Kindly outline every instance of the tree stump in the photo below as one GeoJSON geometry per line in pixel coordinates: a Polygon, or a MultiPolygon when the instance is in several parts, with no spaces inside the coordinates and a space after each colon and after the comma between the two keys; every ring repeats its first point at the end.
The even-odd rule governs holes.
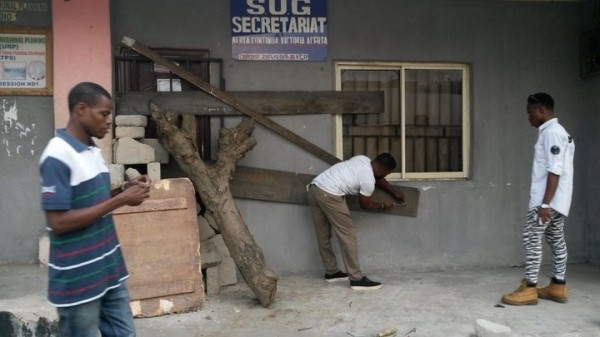
{"type": "Polygon", "coordinates": [[[278,278],[267,262],[261,249],[254,240],[235,203],[229,184],[238,161],[256,145],[256,140],[251,136],[254,129],[254,123],[252,119],[244,119],[234,128],[224,128],[220,131],[218,156],[216,163],[209,165],[202,161],[193,142],[191,137],[187,132],[176,125],[177,113],[166,113],[160,110],[155,104],[150,103],[150,113],[157,126],[161,143],[172,156],[193,183],[207,209],[215,219],[224,240],[244,280],[255,294],[263,307],[268,307],[274,300],[276,292],[278,278]]]}

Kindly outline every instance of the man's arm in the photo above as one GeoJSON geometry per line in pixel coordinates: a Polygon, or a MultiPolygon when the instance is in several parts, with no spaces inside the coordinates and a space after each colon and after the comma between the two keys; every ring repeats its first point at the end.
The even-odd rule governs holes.
{"type": "Polygon", "coordinates": [[[112,189],[111,190],[111,197],[113,197],[122,192],[128,188],[135,185],[148,185],[150,184],[150,180],[148,176],[146,175],[141,175],[134,178],[127,182],[123,182],[119,187],[112,189]]]}
{"type": "Polygon", "coordinates": [[[402,203],[404,202],[404,196],[402,192],[398,190],[393,186],[384,178],[381,178],[376,180],[376,185],[391,195],[398,201],[402,203]]]}
{"type": "Polygon", "coordinates": [[[385,202],[381,203],[377,202],[374,202],[370,196],[365,196],[361,194],[359,194],[359,204],[361,209],[370,210],[381,210],[388,209],[393,207],[393,203],[389,202],[385,202]]]}
{"type": "MultiPolygon", "coordinates": [[[[555,194],[558,187],[560,176],[553,173],[548,173],[547,181],[543,199],[542,204],[550,204],[555,194]]],[[[547,222],[551,220],[551,212],[550,208],[538,208],[537,212],[538,216],[543,222],[547,222]]]]}
{"type": "Polygon", "coordinates": [[[56,235],[62,235],[88,226],[96,220],[118,208],[125,205],[136,206],[142,203],[144,199],[149,198],[149,186],[139,185],[133,185],[117,195],[101,203],[87,208],[66,210],[67,211],[46,211],[46,217],[49,225],[56,235]]]}
{"type": "MultiPolygon", "coordinates": [[[[382,203],[378,202],[374,202],[370,196],[365,196],[359,193],[359,204],[362,209],[369,210],[375,210],[379,209],[382,210],[389,209],[394,207],[394,203],[390,202],[384,202],[382,203]]],[[[398,201],[402,203],[404,202],[404,196],[402,192],[396,189],[384,178],[376,179],[375,185],[379,187],[385,191],[390,194],[398,201]]]]}

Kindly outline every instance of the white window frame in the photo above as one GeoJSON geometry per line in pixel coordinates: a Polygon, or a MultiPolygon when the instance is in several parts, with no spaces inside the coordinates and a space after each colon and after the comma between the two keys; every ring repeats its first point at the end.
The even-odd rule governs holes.
{"type": "MultiPolygon", "coordinates": [[[[405,135],[405,104],[406,100],[405,95],[405,70],[461,70],[463,75],[462,85],[462,171],[450,172],[406,172],[406,159],[405,140],[403,136],[401,142],[403,151],[401,158],[396,158],[401,168],[401,173],[394,172],[385,178],[392,181],[408,180],[459,179],[468,179],[470,170],[471,150],[470,102],[471,98],[470,85],[471,81],[470,76],[470,67],[468,64],[452,63],[426,63],[392,62],[371,62],[337,61],[334,66],[335,74],[335,90],[341,91],[341,74],[342,70],[397,70],[401,75],[401,86],[400,90],[401,104],[401,124],[402,134],[405,135]]],[[[335,131],[335,150],[337,158],[343,158],[343,139],[342,116],[338,114],[334,117],[335,131]]]]}

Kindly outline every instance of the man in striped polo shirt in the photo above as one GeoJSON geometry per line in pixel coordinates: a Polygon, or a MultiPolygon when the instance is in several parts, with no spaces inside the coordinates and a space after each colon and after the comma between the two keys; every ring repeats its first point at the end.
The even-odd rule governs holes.
{"type": "Polygon", "coordinates": [[[120,248],[112,217],[112,211],[124,205],[138,206],[148,197],[150,182],[146,176],[141,176],[128,182],[117,189],[111,190],[108,168],[92,138],[102,138],[109,132],[112,121],[112,98],[104,88],[94,83],[84,82],[75,86],[68,95],[70,115],[66,128],[57,130],[56,137],[50,140],[40,159],[42,208],[45,212],[50,241],[48,301],[58,309],[60,337],[96,337],[99,329],[103,337],[113,337],[136,336],[132,313],[129,304],[129,295],[125,281],[129,276],[120,248]]]}

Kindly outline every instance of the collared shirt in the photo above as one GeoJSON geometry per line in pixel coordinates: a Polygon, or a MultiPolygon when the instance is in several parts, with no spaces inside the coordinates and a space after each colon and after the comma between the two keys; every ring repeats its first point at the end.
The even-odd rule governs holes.
{"type": "Polygon", "coordinates": [[[370,159],[367,156],[359,155],[331,166],[331,167],[317,176],[312,182],[321,189],[331,194],[340,196],[345,195],[355,195],[360,194],[368,197],[373,194],[375,187],[375,179],[370,159]]]}
{"type": "Polygon", "coordinates": [[[573,139],[559,123],[557,117],[547,121],[538,128],[538,138],[534,148],[534,155],[532,173],[529,208],[533,208],[542,204],[543,199],[546,188],[548,174],[551,173],[560,176],[557,190],[549,205],[552,208],[564,215],[568,216],[571,203],[573,184],[573,162],[575,150],[575,145],[573,139]]]}
{"type": "MultiPolygon", "coordinates": [[[[55,235],[49,225],[45,228],[49,231],[50,245],[48,288],[48,301],[58,307],[68,307],[92,301],[102,296],[109,290],[117,287],[129,276],[124,261],[111,213],[108,213],[85,228],[61,235],[55,235]]],[[[96,144],[86,145],[67,133],[65,129],[59,129],[55,138],[50,140],[41,157],[40,162],[42,209],[46,211],[65,211],[90,207],[111,198],[109,171],[96,144]]]]}

